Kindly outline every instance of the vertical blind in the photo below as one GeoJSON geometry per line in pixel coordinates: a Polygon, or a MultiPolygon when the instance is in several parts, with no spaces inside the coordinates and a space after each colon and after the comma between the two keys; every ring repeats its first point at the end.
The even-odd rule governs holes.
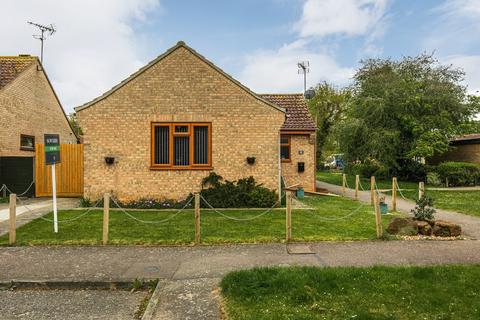
{"type": "Polygon", "coordinates": [[[174,139],[174,165],[189,165],[189,161],[190,137],[186,136],[175,136],[174,139]]]}
{"type": "Polygon", "coordinates": [[[209,134],[208,130],[208,126],[194,126],[194,164],[208,164],[208,156],[209,152],[208,147],[209,142],[208,140],[209,134]]]}
{"type": "Polygon", "coordinates": [[[177,125],[173,124],[154,125],[153,158],[153,165],[180,166],[205,165],[210,165],[211,139],[210,125],[200,124],[177,125]]]}
{"type": "Polygon", "coordinates": [[[154,152],[155,160],[155,164],[169,164],[169,126],[156,126],[155,129],[155,154],[154,152]]]}

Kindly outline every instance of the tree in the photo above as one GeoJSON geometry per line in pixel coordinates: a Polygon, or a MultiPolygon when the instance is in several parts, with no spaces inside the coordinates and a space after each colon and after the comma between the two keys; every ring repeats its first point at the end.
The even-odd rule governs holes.
{"type": "Polygon", "coordinates": [[[315,93],[314,97],[309,100],[308,103],[310,111],[316,122],[317,128],[317,160],[322,160],[322,154],[327,143],[331,148],[331,144],[329,140],[334,125],[338,122],[347,103],[351,96],[349,89],[338,89],[326,82],[321,82],[314,89],[315,93]]]}
{"type": "Polygon", "coordinates": [[[389,168],[397,169],[407,160],[417,157],[429,157],[436,153],[440,154],[448,151],[450,138],[462,133],[464,125],[472,122],[473,117],[480,111],[479,98],[466,94],[466,87],[461,83],[465,75],[463,70],[439,64],[431,55],[423,54],[416,57],[407,57],[398,62],[388,59],[369,59],[361,62],[361,66],[354,77],[353,96],[338,131],[340,149],[344,154],[347,161],[374,159],[389,168]]]}
{"type": "Polygon", "coordinates": [[[70,113],[68,117],[68,122],[69,120],[70,125],[74,131],[77,136],[83,135],[82,129],[81,128],[78,122],[76,115],[76,113],[70,113]]]}

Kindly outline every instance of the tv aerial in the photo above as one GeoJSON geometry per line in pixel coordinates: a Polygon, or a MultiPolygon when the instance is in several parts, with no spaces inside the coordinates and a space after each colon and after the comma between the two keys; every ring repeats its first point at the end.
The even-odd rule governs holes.
{"type": "Polygon", "coordinates": [[[34,38],[40,40],[41,44],[41,50],[40,61],[43,66],[43,54],[44,42],[46,39],[47,35],[51,36],[52,35],[56,32],[55,26],[51,24],[47,26],[29,21],[27,21],[27,23],[38,28],[40,30],[40,34],[38,35],[33,35],[34,38]]]}

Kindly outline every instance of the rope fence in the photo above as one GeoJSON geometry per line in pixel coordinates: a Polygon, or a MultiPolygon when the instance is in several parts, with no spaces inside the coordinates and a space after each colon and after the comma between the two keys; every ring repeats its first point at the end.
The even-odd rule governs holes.
{"type": "MultiPolygon", "coordinates": [[[[286,242],[292,241],[292,199],[302,202],[292,191],[285,191],[281,196],[273,205],[258,213],[256,212],[251,215],[235,216],[227,211],[214,207],[201,193],[196,193],[185,201],[182,208],[178,209],[167,217],[160,220],[149,220],[140,218],[137,214],[130,212],[121,206],[118,199],[105,193],[104,198],[98,200],[90,207],[73,217],[57,221],[60,223],[71,223],[79,220],[89,215],[92,211],[101,209],[98,207],[103,200],[103,210],[102,243],[105,245],[109,243],[110,209],[111,204],[128,218],[142,224],[151,225],[158,225],[165,224],[173,219],[183,212],[188,210],[190,213],[192,201],[194,204],[194,214],[192,218],[195,231],[194,243],[197,245],[201,244],[201,203],[205,205],[204,210],[210,210],[222,217],[231,221],[240,222],[250,222],[261,218],[271,212],[280,205],[285,198],[285,237],[286,242]]],[[[9,219],[9,244],[15,244],[16,240],[16,225],[17,221],[31,221],[34,219],[40,219],[49,223],[53,223],[55,221],[46,217],[30,204],[21,199],[15,194],[11,192],[9,206],[10,210],[9,219]],[[17,205],[27,210],[19,214],[30,213],[29,216],[17,218],[17,205]]],[[[346,214],[342,215],[326,215],[322,213],[317,209],[309,207],[294,208],[299,215],[297,219],[301,219],[301,212],[306,211],[316,219],[307,219],[311,222],[317,220],[326,223],[340,221],[347,221],[356,217],[365,212],[365,207],[369,204],[362,202],[357,207],[345,209],[346,214]]],[[[381,238],[381,219],[378,205],[375,205],[375,220],[377,231],[377,236],[381,238]]],[[[264,230],[257,225],[254,229],[259,230],[264,230]]],[[[375,196],[377,202],[379,193],[377,192],[375,196]]],[[[207,222],[207,226],[211,226],[211,222],[207,222]]],[[[1,191],[6,187],[2,186],[1,191]]],[[[276,219],[278,224],[278,215],[276,219]]],[[[261,223],[270,223],[266,221],[261,223]]]]}
{"type": "MultiPolygon", "coordinates": [[[[23,196],[30,190],[34,183],[34,181],[32,181],[29,185],[25,191],[19,194],[16,194],[17,197],[21,197],[23,196]]],[[[3,184],[1,188],[0,187],[0,191],[7,191],[11,194],[14,194],[14,192],[9,189],[7,185],[3,184]]],[[[4,195],[5,197],[5,194],[4,195]]]]}

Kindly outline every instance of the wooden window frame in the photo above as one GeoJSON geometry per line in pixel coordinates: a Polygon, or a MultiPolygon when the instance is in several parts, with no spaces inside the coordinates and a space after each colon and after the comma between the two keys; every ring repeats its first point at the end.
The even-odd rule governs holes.
{"type": "MultiPolygon", "coordinates": [[[[282,158],[281,157],[281,161],[287,163],[291,162],[291,158],[292,154],[291,149],[291,136],[283,134],[281,134],[280,137],[280,148],[283,147],[288,147],[289,149],[289,158],[286,159],[282,158]],[[287,138],[288,139],[288,143],[282,143],[281,139],[283,138],[287,138]]],[[[280,158],[281,156],[281,149],[280,151],[280,158]]]]}
{"type": "Polygon", "coordinates": [[[151,122],[151,159],[150,170],[212,170],[212,126],[211,122],[151,122]],[[208,127],[208,164],[194,164],[194,126],[208,127]],[[155,127],[169,127],[169,164],[155,164],[155,127]],[[174,137],[179,137],[177,136],[189,137],[189,165],[174,165],[174,137]],[[175,126],[188,126],[188,132],[175,132],[175,126]]]}
{"type": "Polygon", "coordinates": [[[20,134],[20,150],[25,151],[35,151],[35,136],[30,135],[20,134]],[[22,146],[22,138],[24,138],[24,137],[33,139],[33,147],[28,147],[22,146]]]}

